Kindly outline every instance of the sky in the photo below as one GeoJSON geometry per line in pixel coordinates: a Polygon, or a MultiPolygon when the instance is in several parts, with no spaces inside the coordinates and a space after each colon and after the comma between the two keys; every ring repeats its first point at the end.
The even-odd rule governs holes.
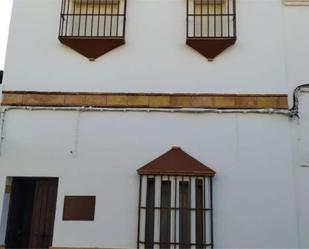
{"type": "Polygon", "coordinates": [[[12,3],[13,0],[0,0],[0,70],[3,70],[4,68],[5,54],[7,43],[8,32],[10,20],[11,13],[12,3]]]}

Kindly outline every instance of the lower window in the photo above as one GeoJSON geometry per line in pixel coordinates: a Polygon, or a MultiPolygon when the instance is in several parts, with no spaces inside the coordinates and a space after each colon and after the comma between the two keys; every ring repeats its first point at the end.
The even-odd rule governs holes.
{"type": "Polygon", "coordinates": [[[139,215],[138,228],[138,237],[137,248],[178,248],[182,249],[193,248],[213,248],[213,216],[212,193],[212,176],[178,176],[140,175],[139,215]]]}

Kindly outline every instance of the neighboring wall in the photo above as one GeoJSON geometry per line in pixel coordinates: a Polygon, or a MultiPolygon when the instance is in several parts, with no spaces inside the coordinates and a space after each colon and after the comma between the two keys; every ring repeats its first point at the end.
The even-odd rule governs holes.
{"type": "MultiPolygon", "coordinates": [[[[300,99],[300,119],[291,122],[292,132],[292,143],[294,151],[295,176],[296,194],[299,217],[299,236],[300,246],[303,248],[309,248],[309,197],[308,193],[309,187],[309,92],[305,93],[302,93],[300,99]]],[[[286,57],[287,62],[286,66],[288,83],[290,93],[297,85],[304,84],[309,84],[309,72],[308,68],[309,62],[309,33],[307,28],[309,21],[309,6],[301,6],[297,7],[286,7],[283,12],[285,23],[285,35],[286,57]]]]}

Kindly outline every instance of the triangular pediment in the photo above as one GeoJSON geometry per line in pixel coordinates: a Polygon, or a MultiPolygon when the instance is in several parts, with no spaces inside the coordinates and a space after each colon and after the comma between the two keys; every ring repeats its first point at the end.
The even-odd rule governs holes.
{"type": "Polygon", "coordinates": [[[187,45],[191,47],[206,57],[209,61],[213,61],[215,57],[219,55],[221,53],[226,49],[231,46],[236,42],[236,38],[232,37],[233,38],[187,38],[187,45]]]}
{"type": "Polygon", "coordinates": [[[172,149],[137,170],[140,175],[168,175],[197,176],[214,176],[216,172],[191,156],[178,147],[173,147],[172,149]]]}
{"type": "Polygon", "coordinates": [[[98,39],[92,38],[86,38],[66,37],[59,37],[59,40],[65,45],[78,52],[91,60],[95,60],[95,59],[112,50],[124,44],[125,44],[125,40],[122,38],[96,38],[98,39]]]}

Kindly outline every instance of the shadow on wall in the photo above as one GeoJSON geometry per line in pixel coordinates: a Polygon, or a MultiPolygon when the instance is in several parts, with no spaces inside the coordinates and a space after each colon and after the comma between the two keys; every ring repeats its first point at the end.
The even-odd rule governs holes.
{"type": "Polygon", "coordinates": [[[2,84],[3,75],[3,71],[0,70],[0,84],[2,84]]]}

